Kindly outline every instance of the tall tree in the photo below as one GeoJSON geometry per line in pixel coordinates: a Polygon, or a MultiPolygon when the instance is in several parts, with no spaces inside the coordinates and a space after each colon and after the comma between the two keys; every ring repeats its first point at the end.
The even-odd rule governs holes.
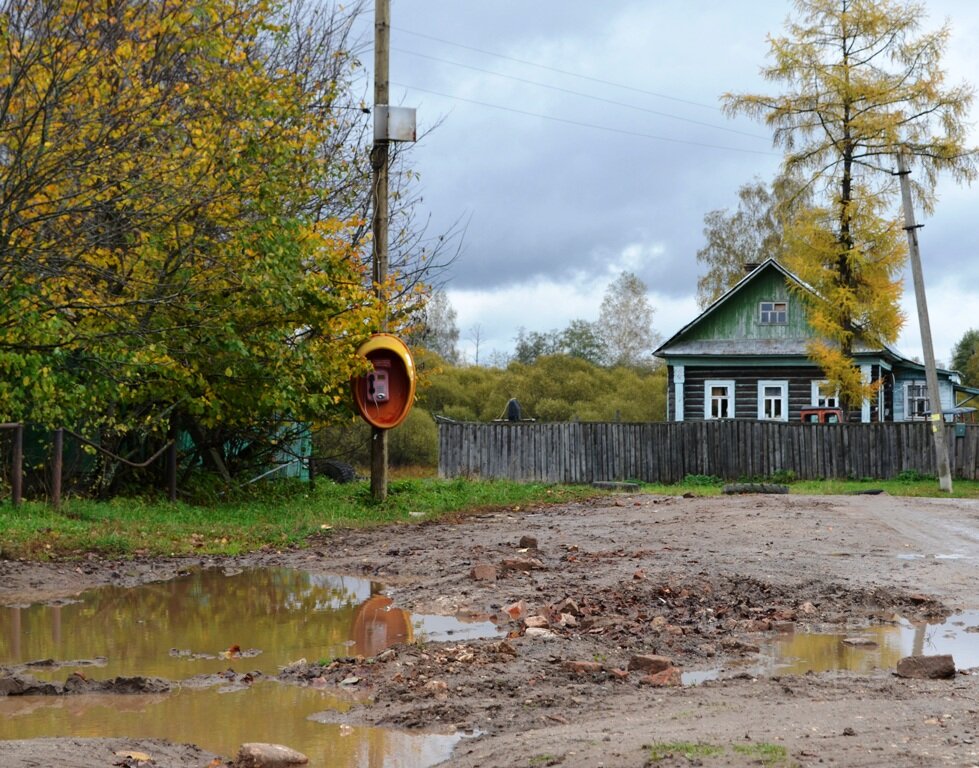
{"type": "Polygon", "coordinates": [[[704,309],[743,277],[745,264],[758,263],[772,257],[782,261],[785,255],[784,222],[792,218],[794,211],[808,204],[808,188],[798,178],[780,175],[769,185],[758,179],[742,186],[738,192],[739,204],[733,213],[726,209],[714,210],[705,215],[703,232],[707,243],[697,253],[697,260],[707,270],[697,280],[697,299],[700,307],[704,309]]]}
{"type": "Polygon", "coordinates": [[[331,38],[320,25],[307,25],[297,33],[320,41],[290,59],[285,8],[260,0],[196,0],[178,4],[147,0],[118,0],[107,7],[92,0],[0,1],[0,337],[0,418],[100,431],[104,445],[126,434],[158,436],[175,420],[193,437],[205,462],[222,450],[234,428],[268,435],[284,414],[309,421],[336,410],[358,365],[355,345],[378,321],[379,313],[357,245],[362,222],[354,215],[356,194],[338,189],[349,175],[349,158],[330,108],[345,90],[352,62],[323,41],[331,38]]]}
{"type": "Polygon", "coordinates": [[[652,328],[653,311],[646,294],[646,286],[640,278],[631,272],[625,271],[608,286],[602,302],[597,326],[604,347],[606,365],[613,366],[649,367],[653,364],[652,352],[657,337],[652,328]]]}
{"type": "Polygon", "coordinates": [[[560,335],[560,347],[563,353],[569,356],[579,358],[596,365],[600,365],[605,357],[605,347],[597,323],[581,319],[575,319],[570,322],[560,335]]]}
{"type": "Polygon", "coordinates": [[[460,360],[458,345],[460,332],[456,322],[457,314],[444,290],[436,288],[431,294],[416,323],[416,329],[411,333],[409,340],[437,354],[446,362],[456,366],[460,360]]]}
{"type": "Polygon", "coordinates": [[[963,375],[963,383],[972,386],[979,386],[979,330],[971,329],[964,333],[953,349],[952,368],[963,375]]]}
{"type": "Polygon", "coordinates": [[[903,0],[795,0],[796,20],[787,22],[787,36],[769,37],[772,64],[762,69],[765,78],[785,85],[783,95],[725,94],[725,111],[763,118],[774,130],[775,145],[785,148],[784,172],[801,174],[812,188],[815,204],[794,220],[786,234],[788,266],[817,291],[799,295],[811,304],[811,316],[818,336],[808,347],[811,357],[839,387],[844,400],[856,403],[873,392],[873,384],[864,383],[852,360],[854,337],[859,330],[871,343],[893,342],[902,326],[900,275],[906,250],[895,201],[899,187],[889,171],[896,152],[906,152],[919,172],[914,178],[918,200],[927,212],[932,209],[937,175],[944,171],[966,181],[976,176],[975,157],[966,146],[966,117],[974,93],[967,85],[948,87],[940,63],[950,32],[947,24],[934,32],[920,32],[924,6],[903,0]]]}
{"type": "Polygon", "coordinates": [[[544,332],[528,331],[523,327],[519,327],[515,342],[515,349],[513,361],[527,365],[534,363],[539,357],[559,354],[563,353],[560,333],[556,330],[544,332]]]}

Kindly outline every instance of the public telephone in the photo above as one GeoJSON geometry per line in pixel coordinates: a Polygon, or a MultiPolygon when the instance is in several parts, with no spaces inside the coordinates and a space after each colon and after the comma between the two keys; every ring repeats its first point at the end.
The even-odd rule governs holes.
{"type": "Polygon", "coordinates": [[[415,394],[415,368],[409,349],[400,339],[390,334],[381,333],[372,335],[356,352],[371,366],[364,372],[352,377],[351,381],[353,398],[358,412],[373,427],[383,430],[394,428],[403,422],[412,406],[415,394]]]}
{"type": "Polygon", "coordinates": [[[367,392],[367,401],[374,403],[383,403],[388,401],[389,397],[389,389],[388,376],[387,371],[376,370],[369,374],[367,378],[368,391],[367,392]]]}

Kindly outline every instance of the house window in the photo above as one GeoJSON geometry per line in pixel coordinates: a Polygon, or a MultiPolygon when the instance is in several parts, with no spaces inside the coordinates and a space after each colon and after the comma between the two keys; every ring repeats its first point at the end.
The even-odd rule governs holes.
{"type": "Polygon", "coordinates": [[[707,380],[705,384],[705,419],[714,419],[735,418],[735,402],[734,398],[735,384],[733,380],[707,380]]]}
{"type": "Polygon", "coordinates": [[[760,302],[760,324],[787,324],[787,312],[788,306],[787,302],[781,301],[760,302]]]}
{"type": "Polygon", "coordinates": [[[930,403],[927,391],[927,385],[923,382],[908,382],[906,385],[906,420],[921,420],[926,419],[930,410],[930,403]]]}
{"type": "Polygon", "coordinates": [[[812,381],[812,389],[811,406],[821,408],[839,408],[839,392],[835,387],[831,387],[830,382],[824,381],[812,381]]]}
{"type": "Polygon", "coordinates": [[[788,385],[787,381],[760,380],[758,384],[758,418],[764,420],[773,420],[788,421],[788,385]]]}

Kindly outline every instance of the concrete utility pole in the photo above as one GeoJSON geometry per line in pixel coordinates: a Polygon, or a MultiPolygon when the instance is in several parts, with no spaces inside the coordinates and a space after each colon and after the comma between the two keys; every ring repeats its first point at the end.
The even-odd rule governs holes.
{"type": "MultiPolygon", "coordinates": [[[[373,279],[378,297],[383,299],[388,269],[388,190],[389,162],[388,141],[387,137],[379,138],[376,130],[371,155],[373,174],[373,215],[372,226],[373,248],[373,279]]],[[[375,0],[374,81],[374,116],[377,121],[378,107],[389,103],[390,6],[390,0],[375,0]]],[[[386,500],[388,488],[388,445],[387,430],[372,426],[371,443],[371,494],[376,501],[386,500]]],[[[387,331],[387,311],[386,306],[381,331],[387,331]]]]}
{"type": "Polygon", "coordinates": [[[911,265],[921,338],[925,363],[927,388],[931,410],[930,418],[934,440],[936,459],[936,465],[941,490],[950,493],[952,489],[952,484],[938,379],[924,285],[924,281],[918,244],[917,232],[918,226],[915,222],[906,157],[903,150],[897,153],[898,173],[900,179],[905,225],[909,246],[909,257],[911,265]]]}

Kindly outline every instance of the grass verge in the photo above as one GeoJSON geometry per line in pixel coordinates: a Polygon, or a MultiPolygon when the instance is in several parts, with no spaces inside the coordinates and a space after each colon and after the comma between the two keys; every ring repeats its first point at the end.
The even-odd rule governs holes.
{"type": "MultiPolygon", "coordinates": [[[[421,521],[488,509],[520,509],[530,505],[567,502],[606,493],[587,486],[553,486],[496,481],[446,480],[414,477],[390,481],[388,499],[380,504],[371,499],[368,482],[337,485],[323,478],[314,489],[303,483],[281,481],[251,488],[251,497],[204,506],[134,498],[120,498],[103,502],[69,498],[58,511],[41,502],[26,502],[15,510],[8,501],[0,504],[0,558],[46,560],[79,558],[89,552],[119,558],[198,554],[238,554],[261,549],[300,546],[311,536],[335,528],[421,521]]],[[[934,478],[915,476],[886,480],[848,480],[798,481],[789,483],[790,493],[821,495],[865,493],[880,491],[896,496],[945,497],[934,478]]],[[[692,476],[677,485],[642,485],[643,493],[670,495],[690,493],[700,496],[721,495],[724,481],[712,477],[692,476]]],[[[979,482],[956,480],[953,485],[955,498],[979,498],[979,482]]]]}
{"type": "MultiPolygon", "coordinates": [[[[937,479],[916,475],[885,480],[864,479],[834,480],[785,480],[781,478],[746,479],[738,482],[751,482],[785,484],[791,494],[816,495],[844,495],[876,493],[880,492],[895,496],[949,498],[979,498],[979,481],[957,479],[953,481],[953,491],[950,495],[939,490],[937,479]]],[[[713,496],[722,495],[726,480],[707,476],[688,476],[683,482],[671,485],[657,484],[642,484],[642,490],[646,493],[672,495],[690,493],[699,496],[713,496]]]]}
{"type": "Polygon", "coordinates": [[[58,511],[41,502],[26,502],[16,509],[8,502],[0,504],[0,557],[38,560],[73,559],[90,552],[120,558],[198,554],[235,554],[262,549],[300,546],[312,536],[334,528],[367,526],[397,522],[414,522],[491,509],[519,509],[531,505],[567,502],[600,494],[590,487],[551,486],[494,481],[407,479],[390,482],[387,501],[374,502],[367,482],[338,485],[324,479],[313,489],[306,484],[279,482],[256,489],[252,498],[203,506],[119,497],[110,501],[68,499],[58,511]]]}

